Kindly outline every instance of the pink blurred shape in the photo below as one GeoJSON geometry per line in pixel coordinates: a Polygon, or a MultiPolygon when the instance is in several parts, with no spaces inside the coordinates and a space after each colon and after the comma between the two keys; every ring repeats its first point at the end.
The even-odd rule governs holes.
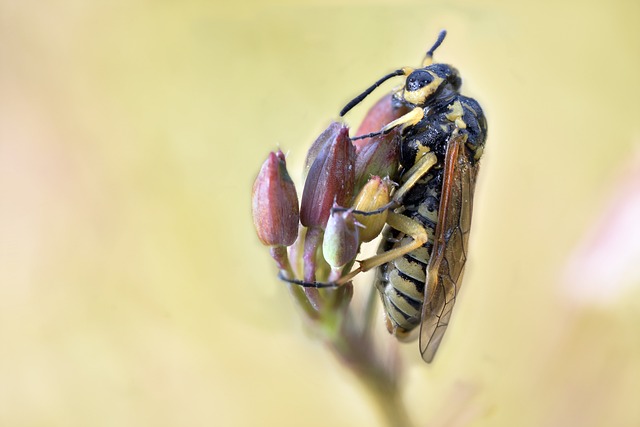
{"type": "Polygon", "coordinates": [[[600,217],[586,235],[583,241],[569,258],[563,279],[563,289],[570,299],[580,303],[603,305],[614,303],[633,287],[640,285],[640,151],[638,151],[626,170],[613,186],[612,196],[600,217]]]}

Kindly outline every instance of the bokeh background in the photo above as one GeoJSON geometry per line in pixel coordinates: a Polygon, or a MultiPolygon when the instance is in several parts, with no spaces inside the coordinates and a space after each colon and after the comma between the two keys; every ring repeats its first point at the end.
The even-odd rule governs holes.
{"type": "MultiPolygon", "coordinates": [[[[640,3],[631,0],[506,2],[500,1],[241,1],[233,2],[117,0],[107,2],[71,0],[45,2],[1,0],[0,5],[0,426],[321,426],[380,425],[380,416],[354,378],[318,343],[308,337],[266,251],[255,238],[250,215],[250,185],[268,151],[281,147],[288,155],[290,174],[299,179],[306,148],[349,99],[386,72],[405,65],[418,65],[441,27],[450,32],[435,58],[457,65],[464,79],[463,91],[481,101],[489,120],[489,138],[477,190],[471,252],[463,293],[435,364],[423,365],[415,344],[403,345],[405,403],[418,426],[640,426],[640,154],[640,25],[640,3]]],[[[359,108],[347,120],[356,124],[366,108],[359,108]]]]}

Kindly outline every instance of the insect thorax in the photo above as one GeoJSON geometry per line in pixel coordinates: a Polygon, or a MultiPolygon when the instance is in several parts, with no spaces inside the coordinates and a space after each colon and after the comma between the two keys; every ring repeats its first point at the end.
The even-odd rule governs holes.
{"type": "Polygon", "coordinates": [[[415,125],[408,127],[403,131],[400,149],[400,161],[403,169],[410,169],[425,152],[430,151],[436,154],[439,165],[442,165],[447,149],[448,142],[455,129],[467,137],[466,143],[467,153],[474,162],[480,157],[476,155],[476,150],[483,146],[486,138],[486,122],[481,107],[474,99],[466,97],[454,92],[450,92],[424,108],[426,114],[421,121],[415,125]]]}

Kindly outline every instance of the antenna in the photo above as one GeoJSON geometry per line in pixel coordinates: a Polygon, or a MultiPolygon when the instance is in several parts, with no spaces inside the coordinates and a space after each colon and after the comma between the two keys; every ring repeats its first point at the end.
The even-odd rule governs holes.
{"type": "Polygon", "coordinates": [[[442,30],[439,34],[437,39],[433,46],[427,51],[426,55],[428,58],[432,58],[433,56],[434,51],[441,45],[445,38],[447,33],[446,30],[442,30]]]}
{"type": "Polygon", "coordinates": [[[340,112],[341,117],[345,115],[349,111],[363,100],[379,86],[387,80],[391,78],[405,74],[405,70],[401,69],[400,69],[388,74],[377,81],[371,86],[355,98],[348,103],[340,112]]]}

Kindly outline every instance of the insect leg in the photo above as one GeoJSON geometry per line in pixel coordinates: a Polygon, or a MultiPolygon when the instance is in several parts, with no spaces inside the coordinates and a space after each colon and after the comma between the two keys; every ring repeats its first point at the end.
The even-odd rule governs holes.
{"type": "Polygon", "coordinates": [[[304,287],[314,288],[318,289],[325,288],[337,288],[340,286],[336,283],[332,283],[316,282],[317,281],[309,282],[305,281],[296,279],[291,279],[287,277],[280,272],[278,275],[279,279],[286,282],[304,287]]]}
{"type": "Polygon", "coordinates": [[[360,262],[360,268],[365,271],[391,261],[408,253],[420,247],[426,243],[428,239],[427,231],[421,223],[409,217],[390,211],[387,220],[388,225],[397,230],[413,238],[413,242],[398,247],[369,258],[360,262]]]}
{"type": "Polygon", "coordinates": [[[345,283],[353,279],[356,275],[391,261],[404,255],[424,245],[428,240],[428,234],[425,228],[417,221],[408,217],[390,211],[387,218],[387,224],[393,228],[409,236],[413,239],[410,243],[404,245],[379,254],[365,260],[359,261],[360,266],[346,275],[340,278],[336,283],[341,284],[345,283]]]}
{"type": "MultiPolygon", "coordinates": [[[[427,242],[428,237],[427,232],[423,226],[418,222],[403,215],[400,215],[390,211],[387,218],[387,224],[393,228],[413,238],[412,242],[362,261],[359,267],[341,278],[334,283],[327,284],[312,282],[302,282],[284,279],[286,281],[303,286],[314,287],[336,287],[350,281],[358,274],[366,271],[397,258],[418,248],[427,242]]],[[[405,193],[436,164],[437,160],[436,155],[431,152],[426,152],[416,163],[412,168],[407,171],[407,178],[400,188],[394,193],[393,200],[389,206],[393,206],[400,202],[405,193]]]]}
{"type": "MultiPolygon", "coordinates": [[[[353,210],[354,215],[355,214],[366,216],[379,214],[385,211],[399,206],[406,192],[410,190],[416,182],[426,174],[437,161],[437,157],[432,152],[427,152],[416,162],[412,168],[407,171],[405,182],[394,193],[391,201],[387,204],[373,211],[365,211],[353,210]]],[[[342,212],[350,210],[349,208],[334,207],[331,212],[342,212]]]]}
{"type": "Polygon", "coordinates": [[[437,162],[437,156],[432,152],[426,152],[405,174],[405,179],[403,184],[395,192],[393,196],[394,202],[399,203],[407,192],[414,186],[416,182],[422,178],[437,162]]]}
{"type": "MultiPolygon", "coordinates": [[[[377,255],[368,259],[361,261],[359,267],[348,274],[340,278],[337,283],[342,284],[352,280],[358,273],[366,271],[404,255],[422,246],[428,239],[428,235],[426,229],[418,222],[406,216],[390,211],[387,218],[387,224],[393,228],[413,238],[412,242],[408,244],[377,255]]],[[[407,178],[403,185],[394,193],[393,202],[398,203],[407,191],[421,178],[430,170],[432,166],[436,163],[437,159],[434,153],[428,152],[409,170],[407,178]]]]}
{"type": "Polygon", "coordinates": [[[393,120],[383,127],[380,131],[364,135],[360,135],[356,137],[351,138],[351,140],[355,140],[373,137],[388,133],[393,129],[399,126],[405,125],[406,126],[411,126],[416,124],[422,120],[424,116],[424,109],[420,107],[416,107],[410,111],[397,119],[393,120]]]}

